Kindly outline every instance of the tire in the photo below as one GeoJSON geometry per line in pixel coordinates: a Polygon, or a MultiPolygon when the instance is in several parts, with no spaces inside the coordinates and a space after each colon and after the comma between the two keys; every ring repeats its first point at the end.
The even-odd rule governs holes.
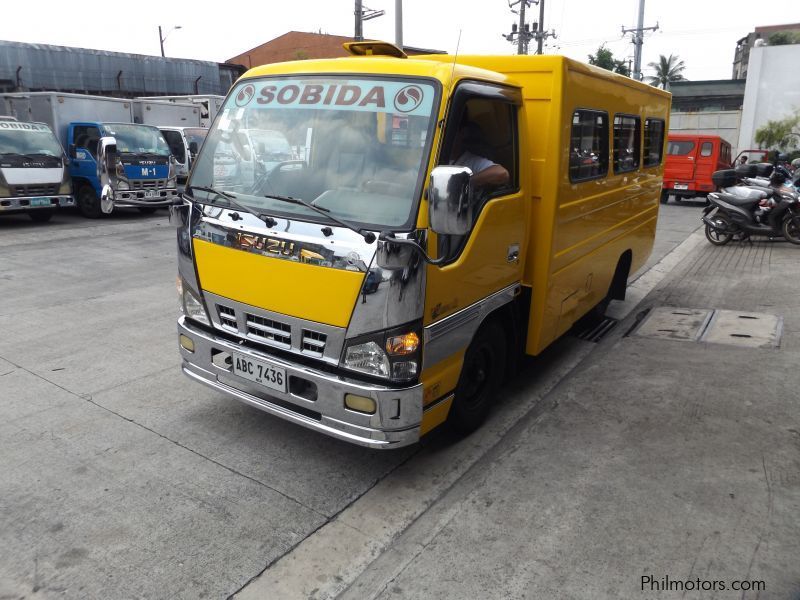
{"type": "Polygon", "coordinates": [[[87,184],[79,186],[76,196],[76,202],[81,213],[84,217],[92,219],[100,218],[103,214],[100,205],[100,200],[91,186],[87,184]]]}
{"type": "Polygon", "coordinates": [[[800,245],[800,215],[790,212],[783,222],[782,229],[783,237],[792,244],[800,245]]]}
{"type": "Polygon", "coordinates": [[[44,209],[40,209],[28,213],[29,217],[35,222],[42,223],[50,221],[54,213],[53,210],[44,209]]]}
{"type": "Polygon", "coordinates": [[[507,346],[505,333],[499,321],[494,318],[483,324],[476,333],[466,352],[461,374],[456,388],[455,397],[448,415],[447,424],[456,433],[464,435],[472,432],[482,425],[490,411],[497,391],[502,383],[506,367],[507,346]]]}
{"type": "Polygon", "coordinates": [[[663,204],[667,204],[669,200],[669,196],[670,196],[669,192],[665,190],[661,190],[660,203],[663,204]]]}
{"type": "MultiPolygon", "coordinates": [[[[728,243],[733,239],[734,235],[733,233],[722,233],[716,228],[711,227],[710,225],[706,224],[705,229],[705,234],[708,241],[712,244],[718,246],[722,246],[728,243]]],[[[730,223],[725,218],[718,216],[714,217],[715,222],[719,223],[721,227],[727,227],[730,223]]]]}
{"type": "Polygon", "coordinates": [[[157,208],[158,207],[137,207],[140,212],[144,214],[152,214],[156,212],[157,208]]]}

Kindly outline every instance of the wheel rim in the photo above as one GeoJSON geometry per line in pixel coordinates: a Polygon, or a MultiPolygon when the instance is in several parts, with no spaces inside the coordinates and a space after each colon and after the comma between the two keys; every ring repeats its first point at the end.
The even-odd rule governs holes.
{"type": "Polygon", "coordinates": [[[800,240],[800,217],[796,216],[792,216],[787,222],[784,227],[784,231],[787,237],[790,237],[795,240],[800,240]]]}
{"type": "Polygon", "coordinates": [[[718,243],[724,243],[730,240],[732,236],[732,234],[721,231],[722,228],[726,227],[726,223],[721,220],[715,220],[714,225],[716,226],[706,225],[706,235],[710,241],[718,243]]]}

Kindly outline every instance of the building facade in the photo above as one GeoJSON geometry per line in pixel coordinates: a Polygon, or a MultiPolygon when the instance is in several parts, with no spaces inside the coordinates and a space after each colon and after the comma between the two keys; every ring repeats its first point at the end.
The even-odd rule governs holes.
{"type": "Polygon", "coordinates": [[[732,79],[746,79],[750,54],[751,49],[762,43],[768,43],[770,35],[777,33],[791,33],[800,34],[800,23],[780,25],[756,27],[754,31],[737,41],[733,64],[732,79]]]}
{"type": "Polygon", "coordinates": [[[706,134],[719,136],[731,144],[734,155],[738,152],[738,145],[745,89],[745,82],[741,80],[711,80],[709,81],[678,81],[670,83],[670,90],[673,95],[669,129],[670,133],[693,134],[706,134]]]}

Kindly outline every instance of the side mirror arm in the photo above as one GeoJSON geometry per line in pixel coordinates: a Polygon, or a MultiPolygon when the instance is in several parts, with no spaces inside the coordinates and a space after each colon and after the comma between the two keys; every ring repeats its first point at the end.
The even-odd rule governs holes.
{"type": "Polygon", "coordinates": [[[393,232],[381,232],[378,238],[379,241],[389,244],[393,244],[410,247],[418,253],[427,264],[438,266],[444,263],[446,257],[441,257],[437,259],[432,259],[420,245],[416,241],[409,239],[404,239],[396,238],[393,232]]]}

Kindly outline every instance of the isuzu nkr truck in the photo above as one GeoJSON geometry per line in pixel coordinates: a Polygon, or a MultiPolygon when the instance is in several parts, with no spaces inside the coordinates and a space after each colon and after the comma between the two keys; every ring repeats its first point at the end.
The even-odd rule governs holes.
{"type": "Polygon", "coordinates": [[[135,123],[131,100],[51,92],[32,92],[5,95],[7,104],[13,108],[12,114],[20,121],[40,121],[48,124],[67,151],[77,205],[85,217],[94,218],[113,211],[115,207],[134,207],[144,212],[150,212],[173,203],[178,197],[175,167],[168,146],[157,127],[135,123]]]}
{"type": "Polygon", "coordinates": [[[10,116],[0,116],[0,214],[26,212],[34,222],[48,222],[57,208],[74,206],[71,180],[67,166],[67,159],[61,146],[48,126],[43,123],[23,123],[10,116]]]}
{"type": "Polygon", "coordinates": [[[235,84],[206,139],[188,181],[184,205],[170,209],[178,230],[180,316],[178,332],[183,372],[192,379],[283,419],[373,449],[409,445],[444,421],[461,433],[475,430],[485,418],[519,354],[539,354],[584,315],[625,294],[628,276],[642,266],[650,254],[656,229],[670,95],[649,85],[559,56],[407,56],[389,43],[357,42],[346,44],[352,57],[271,64],[251,69],[235,84]],[[255,130],[279,132],[298,150],[296,157],[266,166],[254,155],[251,142],[255,130]]]}

